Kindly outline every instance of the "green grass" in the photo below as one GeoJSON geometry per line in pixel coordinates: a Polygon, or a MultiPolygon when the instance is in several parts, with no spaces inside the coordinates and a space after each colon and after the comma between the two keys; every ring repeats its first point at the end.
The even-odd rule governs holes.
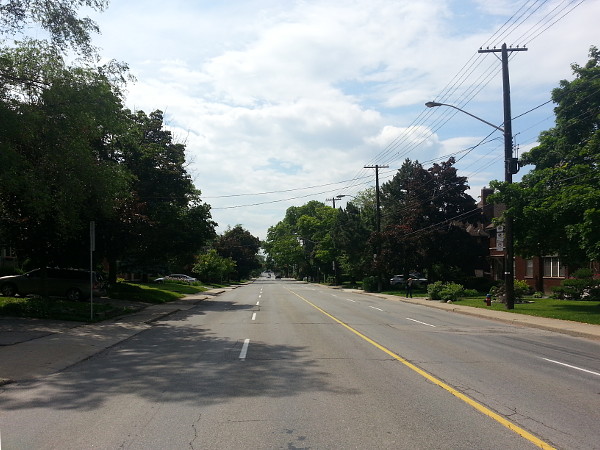
{"type": "Polygon", "coordinates": [[[108,304],[94,304],[94,321],[90,317],[90,302],[75,302],[57,299],[45,299],[38,297],[27,297],[23,298],[9,297],[0,297],[0,316],[25,317],[32,318],[62,320],[86,322],[93,322],[125,314],[132,311],[130,309],[122,307],[118,307],[108,304]]]}
{"type": "Polygon", "coordinates": [[[552,318],[592,324],[600,324],[600,301],[582,301],[562,300],[546,298],[525,298],[524,301],[529,301],[534,303],[516,303],[514,310],[507,310],[504,304],[495,302],[490,306],[485,306],[484,297],[475,297],[471,298],[467,298],[454,302],[455,304],[473,307],[505,311],[513,313],[552,318]]]}
{"type": "Polygon", "coordinates": [[[206,286],[170,282],[158,284],[136,283],[130,283],[120,282],[109,288],[108,295],[110,298],[158,304],[176,300],[185,296],[203,292],[207,290],[206,286]]]}
{"type": "MultiPolygon", "coordinates": [[[[94,320],[90,320],[90,301],[72,302],[61,299],[45,299],[38,297],[27,297],[23,298],[11,297],[0,297],[0,316],[24,317],[46,319],[88,322],[94,322],[134,312],[137,308],[116,306],[106,303],[94,303],[94,320]]],[[[174,283],[156,284],[130,283],[119,283],[108,289],[108,298],[153,304],[159,304],[179,299],[186,295],[199,293],[208,290],[205,286],[174,283]]]]}

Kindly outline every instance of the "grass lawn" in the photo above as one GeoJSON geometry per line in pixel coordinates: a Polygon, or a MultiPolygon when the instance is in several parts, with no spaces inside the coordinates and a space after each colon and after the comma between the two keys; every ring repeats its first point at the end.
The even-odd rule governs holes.
{"type": "Polygon", "coordinates": [[[184,296],[203,292],[209,289],[205,286],[192,284],[174,283],[130,283],[120,282],[115,285],[110,287],[108,291],[108,296],[112,298],[156,304],[168,302],[184,297],[184,296]]]}
{"type": "MultiPolygon", "coordinates": [[[[473,307],[505,311],[513,313],[567,320],[600,325],[600,301],[574,301],[545,298],[540,299],[531,297],[526,298],[523,300],[534,303],[527,303],[515,304],[514,310],[507,310],[504,304],[494,302],[489,308],[484,301],[485,297],[479,297],[465,298],[454,302],[455,304],[473,307]]],[[[428,298],[427,291],[413,291],[413,297],[417,297],[428,298]]],[[[393,291],[382,292],[385,294],[401,296],[405,295],[404,291],[395,290],[393,291]]]]}
{"type": "MultiPolygon", "coordinates": [[[[110,300],[106,303],[94,303],[94,320],[90,319],[90,301],[73,302],[62,299],[45,299],[38,297],[0,297],[0,316],[24,317],[46,319],[92,322],[103,320],[132,312],[137,310],[129,307],[115,306],[110,304],[110,300]]],[[[113,299],[119,299],[152,304],[157,304],[176,300],[190,294],[194,294],[208,290],[206,286],[174,283],[154,284],[130,283],[118,283],[109,289],[108,296],[113,299]]]]}
{"type": "Polygon", "coordinates": [[[484,308],[504,311],[521,314],[560,319],[593,324],[600,324],[600,301],[576,301],[568,300],[527,298],[523,299],[534,303],[516,303],[514,310],[507,310],[504,304],[500,303],[493,303],[489,307],[485,305],[484,297],[475,297],[471,298],[467,298],[454,302],[456,304],[480,308],[484,308]]]}
{"type": "Polygon", "coordinates": [[[90,305],[89,301],[81,302],[74,302],[61,299],[45,299],[38,297],[27,297],[23,298],[11,297],[0,297],[0,316],[23,317],[45,319],[64,320],[86,322],[93,322],[125,314],[132,311],[124,307],[118,307],[108,304],[94,304],[94,321],[90,320],[90,305]]]}

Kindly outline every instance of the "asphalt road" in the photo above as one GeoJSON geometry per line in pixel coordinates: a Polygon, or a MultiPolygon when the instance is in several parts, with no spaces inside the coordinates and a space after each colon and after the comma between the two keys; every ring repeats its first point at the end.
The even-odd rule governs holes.
{"type": "Polygon", "coordinates": [[[64,371],[35,381],[4,386],[0,399],[0,428],[2,449],[111,449],[364,448],[423,449],[525,449],[548,445],[568,449],[600,449],[600,343],[535,329],[513,326],[424,307],[295,282],[262,279],[156,323],[154,327],[64,371]]]}

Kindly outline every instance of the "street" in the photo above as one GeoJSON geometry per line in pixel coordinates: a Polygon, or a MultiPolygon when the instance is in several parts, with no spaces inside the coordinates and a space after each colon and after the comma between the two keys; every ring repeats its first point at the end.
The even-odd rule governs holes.
{"type": "Polygon", "coordinates": [[[537,329],[501,323],[420,306],[294,281],[262,278],[253,283],[202,302],[190,310],[169,315],[149,329],[59,373],[32,381],[3,386],[0,396],[0,449],[190,449],[278,448],[509,449],[551,448],[600,449],[600,343],[537,329]]]}

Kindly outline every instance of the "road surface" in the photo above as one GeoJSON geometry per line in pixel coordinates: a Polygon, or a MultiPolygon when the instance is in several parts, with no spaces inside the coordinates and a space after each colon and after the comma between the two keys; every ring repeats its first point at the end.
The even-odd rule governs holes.
{"type": "Polygon", "coordinates": [[[189,311],[176,313],[136,336],[62,372],[31,382],[4,386],[0,398],[0,428],[2,449],[203,449],[274,448],[507,449],[555,448],[576,449],[600,448],[600,349],[599,343],[536,329],[508,325],[425,307],[293,281],[262,278],[256,282],[203,302],[189,311]]]}

